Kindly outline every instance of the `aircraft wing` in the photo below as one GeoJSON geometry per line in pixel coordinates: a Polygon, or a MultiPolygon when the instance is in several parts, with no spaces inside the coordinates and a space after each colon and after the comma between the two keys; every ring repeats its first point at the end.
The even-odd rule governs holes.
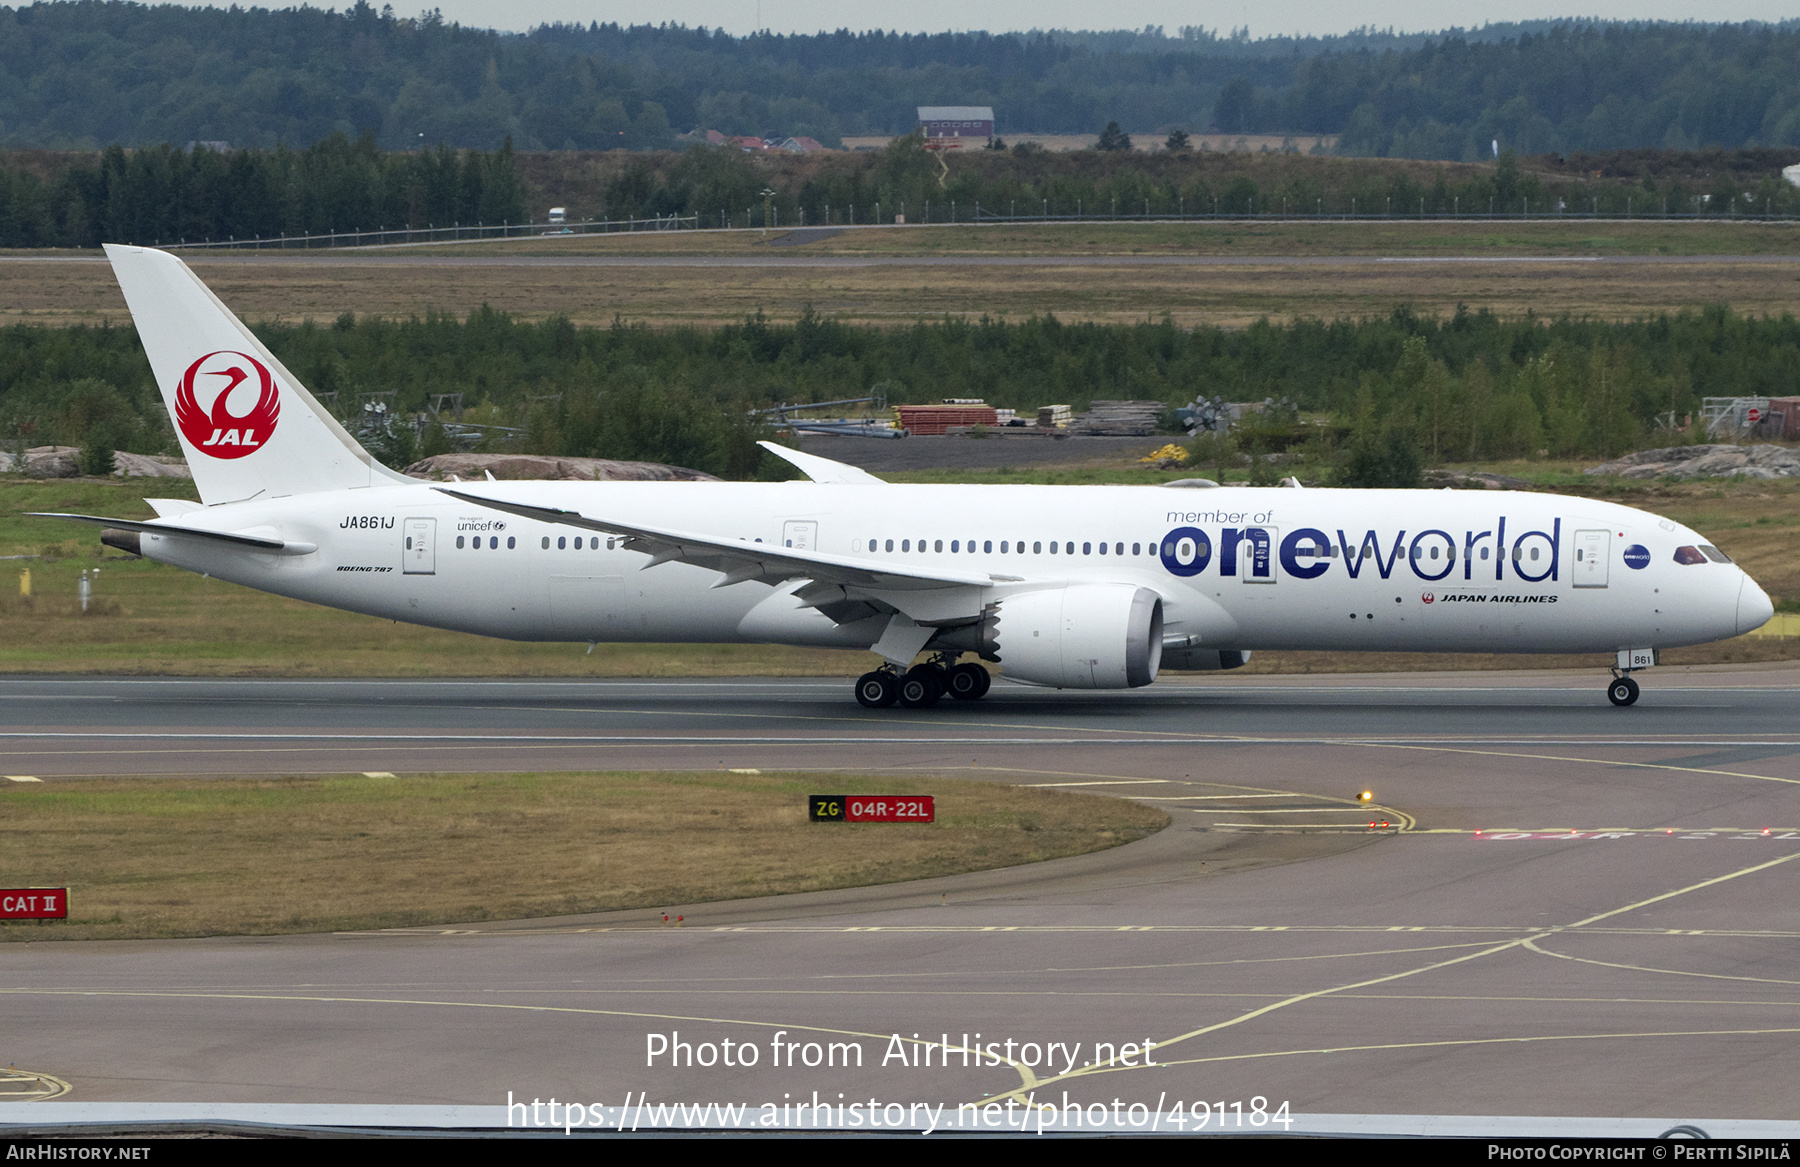
{"type": "Polygon", "coordinates": [[[755,542],[724,540],[715,536],[592,518],[576,512],[493,499],[439,486],[438,491],[467,502],[542,522],[571,526],[625,537],[626,548],[651,554],[646,568],[677,560],[723,573],[715,588],[752,580],[770,583],[799,579],[849,587],[872,593],[934,590],[963,587],[986,587],[1018,578],[956,568],[877,564],[863,559],[755,542]]]}
{"type": "Polygon", "coordinates": [[[857,467],[816,455],[805,453],[767,441],[759,441],[758,445],[800,469],[813,482],[854,485],[889,485],[885,481],[857,467]]]}

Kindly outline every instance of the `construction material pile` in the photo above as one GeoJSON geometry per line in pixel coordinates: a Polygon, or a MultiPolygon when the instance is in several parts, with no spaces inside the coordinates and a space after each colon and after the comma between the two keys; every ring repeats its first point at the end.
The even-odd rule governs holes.
{"type": "Polygon", "coordinates": [[[977,404],[944,404],[940,405],[904,405],[896,407],[899,424],[914,435],[943,435],[953,426],[967,426],[982,425],[991,427],[997,425],[997,410],[992,406],[977,404]]]}
{"type": "Polygon", "coordinates": [[[1099,436],[1146,436],[1156,432],[1159,417],[1170,408],[1165,402],[1152,400],[1094,400],[1089,411],[1076,420],[1074,427],[1077,433],[1099,436]]]}

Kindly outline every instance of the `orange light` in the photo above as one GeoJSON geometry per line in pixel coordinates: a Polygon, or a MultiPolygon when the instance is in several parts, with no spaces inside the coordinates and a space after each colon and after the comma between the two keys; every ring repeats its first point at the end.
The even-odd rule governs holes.
{"type": "Polygon", "coordinates": [[[1358,800],[1365,803],[1371,801],[1374,796],[1372,791],[1368,790],[1364,790],[1359,793],[1358,800]]]}

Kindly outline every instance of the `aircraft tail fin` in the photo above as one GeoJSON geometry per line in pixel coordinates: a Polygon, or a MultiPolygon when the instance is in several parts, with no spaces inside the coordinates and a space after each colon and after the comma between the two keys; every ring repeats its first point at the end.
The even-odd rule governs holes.
{"type": "Polygon", "coordinates": [[[201,497],[207,505],[413,481],[379,464],[177,256],[149,248],[109,245],[104,248],[123,292],[201,497]]]}

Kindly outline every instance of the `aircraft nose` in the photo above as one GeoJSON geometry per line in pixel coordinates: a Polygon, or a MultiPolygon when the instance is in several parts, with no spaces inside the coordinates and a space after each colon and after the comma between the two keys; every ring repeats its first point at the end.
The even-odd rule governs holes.
{"type": "Polygon", "coordinates": [[[1736,630],[1739,636],[1761,627],[1771,619],[1774,613],[1773,603],[1765,591],[1745,574],[1741,584],[1737,604],[1736,630]]]}

